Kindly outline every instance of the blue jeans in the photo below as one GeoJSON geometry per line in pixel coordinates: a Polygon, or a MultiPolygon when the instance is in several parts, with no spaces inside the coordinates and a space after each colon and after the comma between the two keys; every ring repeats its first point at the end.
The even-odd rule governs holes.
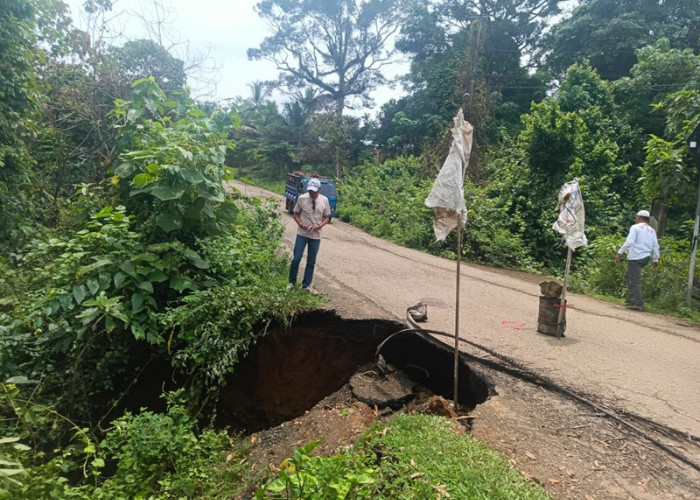
{"type": "Polygon", "coordinates": [[[296,285],[299,266],[305,249],[308,244],[307,259],[302,286],[304,288],[309,287],[312,281],[314,272],[315,264],[321,241],[320,239],[314,239],[299,235],[297,235],[293,252],[293,258],[290,266],[289,281],[292,285],[296,285]]]}

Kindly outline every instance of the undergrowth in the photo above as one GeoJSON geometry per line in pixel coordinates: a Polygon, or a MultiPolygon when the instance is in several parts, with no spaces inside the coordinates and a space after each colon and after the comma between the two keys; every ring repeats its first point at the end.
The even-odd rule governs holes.
{"type": "Polygon", "coordinates": [[[355,446],[333,456],[311,456],[310,452],[319,442],[295,450],[293,457],[283,462],[277,474],[270,478],[257,493],[257,499],[380,499],[391,500],[401,498],[427,499],[444,498],[504,500],[545,499],[550,498],[542,487],[528,480],[512,469],[504,458],[470,436],[457,434],[455,422],[436,416],[402,414],[388,422],[374,422],[355,446]]]}

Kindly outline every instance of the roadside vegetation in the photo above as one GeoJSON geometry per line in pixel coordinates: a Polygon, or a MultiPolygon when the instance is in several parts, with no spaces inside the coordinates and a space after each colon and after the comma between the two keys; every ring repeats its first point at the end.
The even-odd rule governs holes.
{"type": "MultiPolygon", "coordinates": [[[[696,1],[664,2],[642,9],[610,0],[588,0],[545,30],[560,11],[560,0],[488,4],[447,0],[417,1],[259,2],[258,13],[278,29],[248,56],[277,63],[282,76],[275,82],[251,82],[251,95],[220,103],[195,101],[186,85],[198,63],[177,58],[166,39],[117,40],[110,37],[111,1],[86,0],[90,32],[75,28],[61,0],[9,0],[0,2],[0,486],[0,499],[227,498],[262,485],[243,465],[246,451],[242,436],[215,426],[218,392],[248,351],[274,324],[288,325],[299,312],[320,306],[324,298],[285,289],[289,258],[280,245],[282,230],[274,207],[225,187],[233,175],[280,191],[288,171],[313,171],[337,179],[340,217],[381,237],[436,254],[453,257],[454,233],[444,245],[433,242],[431,215],[422,203],[448,149],[451,119],[460,107],[477,131],[465,188],[470,214],[463,246],[466,261],[556,275],[562,273],[565,251],[551,229],[557,192],[564,182],[578,176],[584,194],[590,246],[576,253],[571,285],[577,290],[622,300],[624,265],[614,265],[614,253],[639,207],[650,208],[658,223],[662,252],[660,272],[645,271],[645,294],[652,309],[699,320],[697,304],[684,303],[698,178],[684,141],[700,119],[700,5],[696,1]],[[352,115],[351,110],[370,109],[372,91],[386,81],[382,65],[400,54],[412,62],[401,82],[406,94],[382,105],[375,117],[352,115]],[[307,40],[305,33],[342,33],[353,64],[319,54],[333,49],[326,38],[307,40]],[[157,394],[141,394],[142,383],[159,372],[157,394]],[[282,104],[271,100],[273,90],[288,96],[282,104]]],[[[540,498],[543,493],[470,438],[456,437],[444,419],[401,416],[386,431],[377,423],[354,449],[335,457],[311,458],[311,444],[300,449],[258,495],[282,495],[299,477],[352,499],[370,492],[378,498],[486,495],[490,498],[540,498]],[[448,453],[427,452],[440,444],[448,453]]]]}
{"type": "Polygon", "coordinates": [[[459,424],[437,416],[400,414],[388,422],[375,422],[352,448],[333,456],[311,456],[311,452],[318,442],[297,449],[292,457],[281,464],[279,472],[270,479],[257,494],[257,498],[284,499],[324,498],[329,500],[354,499],[443,498],[533,499],[550,499],[541,486],[527,480],[511,468],[509,463],[497,453],[467,435],[456,433],[459,424]]]}

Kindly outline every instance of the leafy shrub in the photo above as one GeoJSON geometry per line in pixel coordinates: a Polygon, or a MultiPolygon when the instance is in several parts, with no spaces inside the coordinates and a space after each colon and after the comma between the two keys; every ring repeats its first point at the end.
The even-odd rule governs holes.
{"type": "Polygon", "coordinates": [[[278,475],[267,482],[256,494],[256,499],[270,499],[301,500],[313,498],[322,498],[326,500],[362,499],[371,498],[375,489],[376,471],[370,467],[368,457],[348,451],[332,456],[311,456],[310,453],[321,441],[316,441],[294,450],[293,457],[281,463],[278,475]]]}
{"type": "MultiPolygon", "coordinates": [[[[115,421],[100,444],[75,451],[77,455],[92,457],[85,460],[83,472],[89,473],[93,483],[73,486],[66,475],[67,454],[55,458],[46,464],[34,468],[22,484],[10,484],[4,491],[5,495],[18,500],[44,498],[92,500],[117,500],[128,498],[169,499],[176,498],[221,500],[232,498],[241,487],[244,468],[240,463],[240,457],[245,451],[240,444],[235,444],[224,431],[204,430],[198,433],[196,421],[190,417],[185,408],[185,402],[181,391],[167,394],[168,410],[163,414],[143,410],[137,414],[127,413],[115,421]]],[[[0,487],[0,499],[3,492],[0,487]]]]}
{"type": "MultiPolygon", "coordinates": [[[[688,263],[690,259],[690,243],[686,240],[667,237],[660,239],[659,244],[661,253],[659,270],[653,270],[650,265],[644,268],[642,275],[642,283],[645,305],[691,317],[695,314],[687,306],[686,300],[688,273],[688,263]]],[[[625,236],[608,236],[598,238],[587,247],[580,249],[581,259],[583,263],[577,271],[571,275],[571,287],[575,290],[622,299],[626,296],[627,290],[624,275],[627,267],[625,262],[615,263],[616,252],[624,242],[625,236]]],[[[700,282],[700,274],[696,272],[695,283],[700,282]]]]}
{"type": "MultiPolygon", "coordinates": [[[[341,218],[375,235],[408,247],[424,250],[434,254],[453,257],[456,246],[456,232],[451,233],[446,242],[436,242],[432,226],[433,212],[424,205],[434,180],[419,178],[419,164],[417,159],[410,157],[402,157],[380,164],[365,164],[344,181],[341,218]]],[[[496,198],[488,198],[486,191],[467,182],[465,186],[465,198],[469,212],[466,228],[463,232],[463,255],[469,260],[507,267],[530,268],[532,264],[523,247],[520,227],[511,218],[505,206],[496,198]]]]}
{"type": "Polygon", "coordinates": [[[319,305],[323,299],[300,291],[285,292],[288,258],[279,252],[279,240],[282,230],[273,207],[256,205],[239,213],[234,232],[200,241],[200,246],[213,274],[219,278],[218,286],[192,292],[169,310],[162,319],[165,330],[177,332],[173,358],[175,364],[190,371],[197,370],[209,382],[219,381],[226,373],[232,372],[239,359],[245,355],[252,344],[261,336],[272,321],[287,325],[296,311],[319,305]]]}

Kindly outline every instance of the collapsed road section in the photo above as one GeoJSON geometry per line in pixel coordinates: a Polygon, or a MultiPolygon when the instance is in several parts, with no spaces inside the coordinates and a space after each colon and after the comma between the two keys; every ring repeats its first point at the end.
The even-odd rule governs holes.
{"type": "MultiPolygon", "coordinates": [[[[407,403],[419,388],[424,388],[447,399],[452,399],[453,375],[453,355],[446,345],[419,331],[410,334],[392,335],[404,328],[403,324],[385,320],[345,320],[333,312],[317,311],[300,316],[289,329],[280,328],[264,337],[239,364],[220,395],[218,414],[221,423],[244,431],[254,431],[273,426],[301,415],[321,400],[347,384],[358,371],[370,369],[377,377],[369,390],[373,395],[367,396],[368,387],[363,387],[359,399],[367,398],[372,406],[395,406],[407,403]],[[391,395],[382,379],[386,372],[404,374],[403,389],[398,401],[391,395]]],[[[459,401],[472,408],[485,400],[489,394],[489,386],[486,380],[468,366],[464,357],[459,366],[460,382],[459,401]]],[[[395,382],[396,377],[386,377],[391,381],[395,382]]]]}

